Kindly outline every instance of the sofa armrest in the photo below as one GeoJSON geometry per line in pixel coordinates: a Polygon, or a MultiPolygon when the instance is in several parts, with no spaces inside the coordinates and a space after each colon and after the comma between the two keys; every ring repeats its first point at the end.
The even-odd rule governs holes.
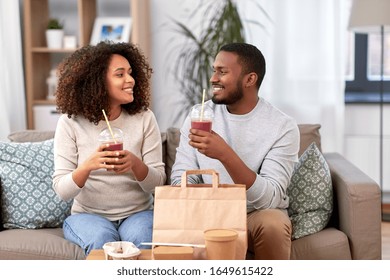
{"type": "Polygon", "coordinates": [[[323,153],[330,168],[332,179],[333,188],[337,202],[339,229],[345,233],[348,237],[351,250],[352,259],[381,259],[381,193],[379,185],[367,175],[338,153],[323,153]]]}

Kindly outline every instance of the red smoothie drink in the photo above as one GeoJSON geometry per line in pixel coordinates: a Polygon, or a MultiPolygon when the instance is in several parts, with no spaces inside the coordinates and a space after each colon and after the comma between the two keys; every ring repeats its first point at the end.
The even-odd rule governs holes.
{"type": "Polygon", "coordinates": [[[212,126],[212,121],[210,120],[201,120],[203,121],[197,120],[192,120],[191,122],[191,126],[193,129],[197,129],[209,132],[211,132],[212,126]]]}
{"type": "Polygon", "coordinates": [[[108,151],[112,151],[123,150],[123,143],[119,142],[115,143],[109,143],[109,147],[108,147],[103,150],[108,151]]]}

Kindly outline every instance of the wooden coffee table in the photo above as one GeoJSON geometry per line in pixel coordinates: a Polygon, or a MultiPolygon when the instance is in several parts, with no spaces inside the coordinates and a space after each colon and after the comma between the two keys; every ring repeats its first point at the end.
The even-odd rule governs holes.
{"type": "MultiPolygon", "coordinates": [[[[91,250],[90,254],[87,256],[86,260],[105,260],[105,256],[104,251],[103,249],[93,249],[95,250],[91,250]]],[[[151,260],[151,254],[152,250],[150,249],[141,249],[141,253],[138,258],[138,260],[151,260]]]]}

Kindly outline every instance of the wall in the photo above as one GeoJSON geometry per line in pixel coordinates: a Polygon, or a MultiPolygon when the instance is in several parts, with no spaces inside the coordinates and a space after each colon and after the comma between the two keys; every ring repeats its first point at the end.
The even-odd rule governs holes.
{"type": "Polygon", "coordinates": [[[174,123],[174,115],[175,108],[179,107],[182,102],[180,94],[178,93],[179,85],[174,79],[169,69],[169,63],[172,62],[172,57],[169,56],[170,52],[170,47],[174,45],[179,45],[182,41],[180,37],[172,39],[175,33],[170,31],[173,29],[172,20],[182,20],[183,13],[182,11],[187,9],[186,5],[188,1],[173,0],[167,1],[151,0],[151,15],[152,49],[152,65],[154,70],[153,79],[153,110],[156,115],[161,130],[165,131],[168,127],[173,126],[180,127],[181,121],[174,123]],[[171,108],[171,110],[166,110],[166,108],[171,108]]]}
{"type": "MultiPolygon", "coordinates": [[[[379,176],[380,164],[379,134],[380,112],[379,105],[373,104],[347,104],[345,112],[345,157],[362,170],[379,184],[380,184],[379,176]]],[[[383,154],[383,190],[384,192],[383,201],[390,204],[390,174],[388,171],[390,167],[390,104],[385,104],[383,110],[384,123],[383,154]]]]}

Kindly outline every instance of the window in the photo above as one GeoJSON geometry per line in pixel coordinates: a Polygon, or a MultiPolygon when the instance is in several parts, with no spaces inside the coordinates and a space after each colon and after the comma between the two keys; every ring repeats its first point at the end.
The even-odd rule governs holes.
{"type": "Polygon", "coordinates": [[[346,55],[347,53],[346,60],[347,58],[346,65],[346,70],[345,77],[346,81],[353,81],[354,79],[354,64],[355,58],[354,60],[355,48],[355,37],[354,33],[350,32],[349,31],[348,35],[346,47],[346,55]]]}
{"type": "MultiPolygon", "coordinates": [[[[368,71],[367,76],[369,80],[380,80],[381,60],[381,38],[380,34],[369,34],[368,37],[368,71]]],[[[385,34],[384,39],[384,50],[383,48],[384,54],[384,80],[390,81],[390,34],[385,34]]]]}
{"type": "MultiPolygon", "coordinates": [[[[368,35],[364,34],[355,34],[351,33],[352,38],[349,38],[348,48],[349,47],[348,54],[346,79],[345,100],[346,103],[376,103],[380,101],[380,88],[381,84],[380,79],[381,63],[380,59],[381,53],[381,38],[380,34],[372,34],[368,35]]],[[[384,95],[384,102],[390,103],[390,34],[385,33],[384,42],[384,81],[383,85],[384,95]]]]}

